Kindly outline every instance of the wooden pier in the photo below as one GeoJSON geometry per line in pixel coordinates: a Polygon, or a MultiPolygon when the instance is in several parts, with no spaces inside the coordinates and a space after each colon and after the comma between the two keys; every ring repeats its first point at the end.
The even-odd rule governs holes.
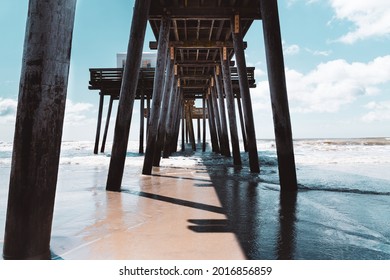
{"type": "MultiPolygon", "coordinates": [[[[146,175],[152,174],[152,166],[158,166],[162,156],[168,157],[176,148],[181,120],[185,124],[193,145],[195,140],[192,120],[195,116],[193,106],[194,99],[202,99],[202,109],[198,110],[203,120],[203,151],[205,147],[205,125],[208,121],[213,152],[233,157],[233,163],[238,166],[242,164],[238,139],[236,108],[238,109],[245,149],[248,153],[250,172],[259,173],[260,169],[250,92],[250,87],[255,86],[254,69],[246,67],[244,38],[254,20],[262,20],[279,168],[281,191],[297,191],[297,184],[290,118],[284,69],[277,0],[226,0],[135,0],[126,63],[123,69],[91,69],[90,89],[99,90],[100,100],[95,152],[98,152],[104,97],[110,96],[110,104],[103,139],[102,151],[106,141],[108,124],[114,100],[119,99],[106,190],[120,191],[122,182],[133,109],[135,99],[140,99],[142,115],[146,98],[148,115],[146,148],[142,173],[146,175]],[[157,40],[148,45],[158,51],[155,69],[140,68],[146,28],[148,21],[157,40]],[[234,55],[235,65],[231,64],[234,55]]],[[[5,259],[39,259],[50,258],[49,246],[62,132],[76,0],[56,0],[50,1],[30,0],[23,59],[23,65],[16,126],[3,254],[5,259]]],[[[140,140],[145,129],[142,116],[140,140]]]]}

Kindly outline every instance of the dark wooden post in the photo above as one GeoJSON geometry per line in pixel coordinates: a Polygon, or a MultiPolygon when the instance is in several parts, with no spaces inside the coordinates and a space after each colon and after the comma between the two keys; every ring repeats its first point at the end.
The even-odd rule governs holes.
{"type": "Polygon", "coordinates": [[[207,98],[207,106],[208,110],[209,122],[210,133],[212,145],[212,151],[216,153],[220,153],[220,148],[218,142],[218,138],[216,129],[215,124],[215,116],[214,116],[212,100],[210,95],[208,95],[207,98]]]}
{"type": "Polygon", "coordinates": [[[185,106],[184,99],[185,98],[181,97],[181,102],[180,100],[181,107],[181,111],[182,123],[181,128],[182,144],[182,151],[185,151],[185,106]]]}
{"type": "MultiPolygon", "coordinates": [[[[210,87],[208,90],[209,92],[209,96],[212,100],[213,110],[215,121],[215,125],[218,136],[217,140],[219,140],[220,150],[220,151],[223,156],[226,152],[226,144],[225,146],[222,137],[222,132],[220,118],[218,104],[216,93],[214,87],[210,87]]],[[[212,86],[214,86],[214,79],[212,79],[211,82],[212,86]]]]}
{"type": "Polygon", "coordinates": [[[114,99],[112,95],[110,98],[110,99],[108,111],[107,115],[105,128],[103,137],[101,149],[101,153],[104,153],[105,149],[105,148],[107,137],[109,126],[111,115],[113,103],[114,99]]]}
{"type": "Polygon", "coordinates": [[[205,152],[206,150],[206,111],[205,102],[206,104],[205,99],[205,95],[204,93],[202,101],[203,117],[203,136],[202,151],[205,152]]]}
{"type": "Polygon", "coordinates": [[[178,82],[180,83],[180,81],[178,81],[177,70],[177,66],[175,64],[174,71],[175,75],[174,76],[172,91],[170,95],[168,114],[168,118],[166,124],[166,136],[163,151],[163,158],[168,158],[172,151],[174,139],[176,124],[177,110],[179,105],[177,101],[178,101],[178,97],[179,87],[178,82]]]}
{"type": "Polygon", "coordinates": [[[98,116],[96,133],[94,150],[94,154],[98,154],[99,141],[100,137],[101,126],[102,118],[103,107],[104,99],[104,95],[101,91],[99,94],[100,95],[99,104],[98,116]]]}
{"type": "Polygon", "coordinates": [[[222,135],[222,140],[224,143],[225,150],[224,151],[224,155],[228,157],[232,156],[231,155],[229,143],[228,132],[226,114],[224,93],[221,78],[220,67],[218,64],[215,70],[215,75],[214,75],[216,86],[218,97],[219,106],[220,112],[221,127],[222,135]]]}
{"type": "Polygon", "coordinates": [[[139,152],[141,155],[144,151],[144,127],[145,119],[144,115],[145,103],[145,95],[143,87],[141,90],[140,97],[140,126],[139,145],[139,152]]]}
{"type": "Polygon", "coordinates": [[[249,158],[249,163],[251,172],[258,173],[260,172],[255,131],[252,107],[249,86],[248,81],[246,64],[244,50],[243,39],[241,34],[240,19],[238,15],[236,15],[231,22],[233,41],[235,53],[237,68],[239,79],[239,83],[242,101],[244,106],[245,130],[247,133],[248,150],[249,158]]]}
{"type": "Polygon", "coordinates": [[[260,5],[262,17],[265,46],[270,90],[272,106],[274,125],[278,162],[279,173],[281,189],[294,191],[297,190],[297,183],[291,125],[285,76],[284,63],[281,39],[277,1],[261,0],[260,5]]]}
{"type": "Polygon", "coordinates": [[[147,144],[145,154],[143,167],[142,174],[147,175],[151,175],[152,171],[154,155],[155,155],[155,147],[157,139],[158,130],[160,114],[161,110],[160,108],[163,94],[163,87],[165,79],[165,71],[168,49],[169,40],[170,22],[170,18],[164,16],[161,21],[159,36],[158,46],[158,50],[155,75],[154,80],[152,102],[152,107],[151,111],[150,120],[148,124],[149,130],[148,129],[147,144]]]}
{"type": "Polygon", "coordinates": [[[59,0],[48,1],[30,0],[29,5],[26,31],[24,44],[23,61],[20,82],[19,99],[17,111],[8,199],[3,252],[4,259],[50,259],[50,240],[61,143],[71,50],[72,37],[76,4],[76,0],[63,1],[59,0]]]}
{"type": "Polygon", "coordinates": [[[196,145],[194,131],[192,114],[192,110],[194,102],[193,100],[189,100],[189,101],[187,104],[187,126],[188,130],[189,138],[192,148],[193,151],[196,151],[196,145]]]}
{"type": "Polygon", "coordinates": [[[108,175],[106,189],[112,191],[120,191],[122,181],[128,141],[133,108],[137,87],[142,55],[145,33],[151,0],[136,0],[133,15],[129,42],[127,52],[127,57],[122,82],[117,116],[112,150],[108,175]]]}
{"type": "Polygon", "coordinates": [[[170,97],[173,95],[174,70],[175,60],[174,47],[170,47],[170,50],[168,55],[165,82],[160,113],[159,123],[156,143],[155,145],[155,149],[153,162],[153,166],[160,166],[161,155],[162,149],[164,145],[166,133],[167,119],[168,114],[170,97]]]}
{"type": "Polygon", "coordinates": [[[197,135],[197,140],[199,144],[201,141],[201,130],[200,119],[198,116],[197,121],[197,130],[198,134],[197,135]]]}
{"type": "Polygon", "coordinates": [[[241,159],[239,147],[239,143],[237,129],[236,117],[234,105],[234,99],[231,79],[230,66],[229,60],[226,48],[221,48],[221,61],[223,78],[226,98],[229,117],[229,125],[231,137],[233,156],[233,161],[234,165],[241,165],[241,159]]]}
{"type": "Polygon", "coordinates": [[[243,140],[243,143],[245,152],[248,152],[247,141],[246,130],[245,126],[241,101],[241,96],[239,95],[237,95],[236,100],[237,100],[237,104],[239,115],[241,128],[243,140]]]}
{"type": "MultiPolygon", "coordinates": [[[[176,112],[175,127],[174,132],[175,130],[174,139],[173,137],[171,152],[177,152],[178,143],[179,139],[180,128],[181,114],[182,113],[181,106],[181,89],[180,86],[177,90],[177,94],[176,101],[177,105],[176,106],[176,112]]],[[[179,81],[178,84],[180,83],[179,81]]]]}

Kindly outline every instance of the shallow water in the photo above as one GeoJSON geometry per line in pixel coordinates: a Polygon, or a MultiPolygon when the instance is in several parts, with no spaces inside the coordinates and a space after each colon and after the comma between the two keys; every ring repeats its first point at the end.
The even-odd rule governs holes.
{"type": "MultiPolygon", "coordinates": [[[[245,257],[249,259],[390,259],[390,144],[390,139],[379,138],[375,139],[301,140],[295,142],[295,149],[299,190],[297,194],[279,192],[277,162],[274,142],[270,140],[259,140],[258,145],[261,168],[260,176],[249,172],[247,154],[242,153],[243,167],[238,169],[232,165],[232,160],[209,152],[179,153],[168,159],[163,159],[157,176],[140,176],[144,156],[136,154],[136,142],[130,145],[127,157],[122,193],[113,195],[106,193],[104,189],[110,154],[92,155],[93,144],[88,142],[63,142],[53,226],[54,254],[60,257],[71,256],[70,249],[85,246],[94,240],[91,225],[99,224],[98,231],[110,231],[110,224],[105,224],[99,213],[101,207],[120,205],[125,209],[121,221],[126,220],[125,228],[131,228],[143,222],[143,218],[132,213],[132,209],[136,209],[139,200],[129,200],[130,196],[155,200],[163,204],[172,204],[211,213],[213,218],[187,218],[188,225],[182,229],[198,234],[227,233],[234,234],[245,257]],[[164,186],[158,185],[158,175],[162,179],[172,179],[179,184],[195,177],[194,188],[215,191],[219,202],[215,205],[204,203],[206,199],[201,192],[194,192],[190,198],[178,188],[176,195],[164,193],[164,186]],[[80,240],[86,229],[91,239],[87,242],[80,240]],[[97,211],[95,218],[89,214],[97,211]],[[76,205],[71,201],[83,203],[76,205]]],[[[3,237],[10,161],[12,144],[0,142],[0,241],[3,237]]]]}

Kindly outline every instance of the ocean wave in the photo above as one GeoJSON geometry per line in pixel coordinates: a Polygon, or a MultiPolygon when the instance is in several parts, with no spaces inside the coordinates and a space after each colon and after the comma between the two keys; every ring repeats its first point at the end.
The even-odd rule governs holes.
{"type": "Polygon", "coordinates": [[[377,195],[390,196],[390,192],[384,191],[380,191],[363,189],[343,188],[331,188],[323,186],[312,187],[303,185],[298,185],[298,190],[303,191],[317,191],[326,192],[347,193],[355,194],[368,195],[377,195]]]}

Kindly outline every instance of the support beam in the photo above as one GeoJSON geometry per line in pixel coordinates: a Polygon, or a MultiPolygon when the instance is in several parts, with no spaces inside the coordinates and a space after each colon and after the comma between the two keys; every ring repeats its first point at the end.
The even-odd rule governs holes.
{"type": "Polygon", "coordinates": [[[130,36],[127,52],[127,57],[122,82],[114,135],[114,139],[113,144],[108,175],[106,189],[112,191],[120,191],[122,181],[128,141],[132,114],[135,96],[137,87],[143,47],[146,28],[150,4],[151,0],[136,0],[134,10],[131,27],[130,36]]]}
{"type": "Polygon", "coordinates": [[[202,100],[203,116],[203,136],[202,151],[205,152],[206,150],[206,112],[205,97],[204,95],[202,100]]]}
{"type": "MultiPolygon", "coordinates": [[[[173,47],[177,49],[216,49],[220,48],[225,47],[232,49],[234,47],[233,46],[232,42],[228,41],[202,41],[196,40],[198,41],[178,41],[170,42],[170,47],[173,47]]],[[[154,41],[150,41],[152,42],[149,42],[149,48],[152,50],[157,50],[158,43],[154,41]]],[[[244,46],[246,49],[247,45],[247,42],[244,42],[244,46]]]]}
{"type": "Polygon", "coordinates": [[[210,134],[212,145],[212,151],[216,153],[220,153],[220,148],[218,142],[218,138],[217,131],[215,125],[215,118],[213,108],[212,100],[210,95],[208,95],[207,98],[207,106],[208,110],[210,134]]]}
{"type": "MultiPolygon", "coordinates": [[[[218,103],[215,88],[213,87],[209,89],[209,96],[212,100],[213,111],[214,115],[215,122],[215,126],[218,134],[218,138],[220,147],[220,151],[222,155],[226,155],[226,151],[227,151],[226,145],[228,145],[228,143],[223,141],[221,124],[219,112],[218,103]]],[[[212,86],[214,86],[214,79],[212,79],[212,86]]]]}
{"type": "Polygon", "coordinates": [[[175,74],[173,83],[172,92],[170,96],[168,114],[168,118],[166,124],[166,134],[164,146],[163,151],[163,158],[168,158],[172,152],[172,148],[174,140],[176,124],[177,112],[179,105],[178,101],[179,99],[178,95],[179,91],[178,82],[178,76],[176,75],[175,74]]]}
{"type": "Polygon", "coordinates": [[[224,144],[224,146],[223,155],[229,157],[231,156],[230,148],[229,143],[228,132],[226,115],[225,100],[224,96],[222,83],[221,78],[221,71],[220,66],[219,64],[216,68],[215,75],[214,75],[217,93],[218,95],[219,108],[221,125],[221,133],[222,131],[221,140],[224,144]]]}
{"type": "Polygon", "coordinates": [[[113,96],[110,96],[110,99],[108,111],[106,119],[106,123],[103,137],[101,149],[101,153],[103,153],[105,152],[105,148],[108,132],[111,115],[114,98],[113,96]]]}
{"type": "Polygon", "coordinates": [[[231,21],[232,32],[237,68],[239,79],[240,92],[244,107],[245,129],[247,135],[249,162],[251,172],[256,173],[260,172],[255,131],[254,121],[249,86],[248,81],[246,64],[244,51],[243,44],[243,40],[240,26],[240,20],[238,14],[231,21]]]}
{"type": "Polygon", "coordinates": [[[263,19],[263,30],[266,54],[270,90],[272,106],[275,134],[281,190],[292,191],[297,191],[297,186],[296,170],[295,163],[293,145],[292,132],[289,109],[286,84],[283,53],[282,46],[277,1],[261,0],[260,3],[261,12],[263,19]]]}
{"type": "Polygon", "coordinates": [[[248,152],[247,141],[246,130],[244,120],[242,107],[241,100],[241,96],[239,95],[236,96],[238,111],[239,113],[240,123],[242,134],[243,143],[245,152],[248,152]]]}
{"type": "Polygon", "coordinates": [[[99,141],[100,137],[101,126],[102,120],[102,116],[104,100],[104,95],[101,91],[99,94],[100,95],[99,104],[98,116],[96,133],[94,150],[94,154],[98,154],[99,141]]]}
{"type": "Polygon", "coordinates": [[[157,139],[158,129],[160,114],[160,109],[163,93],[163,88],[167,55],[169,40],[170,22],[170,18],[164,16],[161,21],[158,47],[158,51],[154,81],[151,112],[150,119],[148,126],[149,127],[147,139],[147,144],[145,153],[143,169],[141,174],[147,175],[151,175],[152,171],[153,162],[155,151],[155,147],[157,139]]]}
{"type": "Polygon", "coordinates": [[[237,130],[237,126],[235,110],[234,103],[234,96],[232,86],[230,69],[228,59],[227,49],[225,47],[221,52],[221,62],[223,78],[226,97],[228,113],[229,115],[229,125],[231,137],[233,157],[233,161],[234,165],[241,166],[241,159],[239,147],[239,143],[237,130]]]}
{"type": "Polygon", "coordinates": [[[144,126],[145,120],[144,116],[145,102],[145,96],[143,90],[143,88],[141,93],[140,100],[140,125],[139,144],[139,153],[142,154],[144,153],[144,126]]]}
{"type": "Polygon", "coordinates": [[[73,29],[76,4],[76,0],[63,1],[59,0],[48,1],[30,0],[29,5],[26,31],[25,36],[23,58],[13,149],[4,240],[3,255],[4,259],[50,259],[50,239],[58,171],[69,70],[73,29]]]}
{"type": "Polygon", "coordinates": [[[153,166],[160,166],[161,155],[162,149],[164,145],[166,133],[166,127],[170,98],[171,95],[173,95],[174,70],[175,57],[174,52],[174,48],[171,47],[168,55],[165,82],[160,113],[159,123],[158,128],[157,139],[155,145],[155,149],[153,161],[153,166]]]}

